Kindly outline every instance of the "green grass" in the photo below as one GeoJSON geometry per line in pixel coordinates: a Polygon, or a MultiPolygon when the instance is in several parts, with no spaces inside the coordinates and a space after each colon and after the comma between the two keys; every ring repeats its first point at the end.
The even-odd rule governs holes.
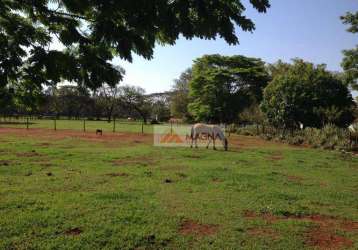
{"type": "Polygon", "coordinates": [[[335,152],[290,147],[282,145],[265,144],[252,148],[242,148],[229,152],[184,148],[159,148],[147,143],[134,143],[120,142],[116,145],[74,138],[59,139],[23,137],[13,134],[0,134],[0,249],[213,249],[313,249],[309,233],[321,225],[299,217],[319,214],[333,217],[333,226],[323,228],[321,233],[331,233],[351,242],[340,247],[358,248],[358,230],[346,230],[339,225],[343,220],[358,221],[358,159],[335,152]],[[203,233],[194,228],[186,234],[182,229],[184,221],[190,221],[212,228],[211,233],[203,233]],[[265,219],[266,214],[280,218],[272,221],[265,219]],[[249,211],[258,215],[253,217],[243,216],[249,211]]]}

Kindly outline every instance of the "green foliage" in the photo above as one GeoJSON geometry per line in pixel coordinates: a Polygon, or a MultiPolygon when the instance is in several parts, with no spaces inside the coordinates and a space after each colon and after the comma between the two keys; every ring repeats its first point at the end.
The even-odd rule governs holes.
{"type": "Polygon", "coordinates": [[[169,92],[165,92],[163,93],[158,93],[150,94],[146,96],[150,105],[150,115],[152,119],[151,123],[165,122],[169,120],[171,115],[170,110],[170,105],[171,93],[169,92]]]}
{"type": "MultiPolygon", "coordinates": [[[[350,50],[346,50],[342,52],[344,53],[344,58],[342,62],[342,66],[345,71],[346,75],[346,80],[354,89],[358,90],[358,44],[356,47],[350,50]]],[[[357,33],[358,31],[358,12],[354,13],[348,13],[340,18],[343,20],[343,23],[349,25],[349,27],[346,31],[353,33],[357,33]]]]}
{"type": "Polygon", "coordinates": [[[219,122],[230,123],[238,120],[238,114],[244,109],[256,103],[259,103],[262,97],[262,91],[269,80],[264,64],[260,59],[240,56],[207,55],[195,60],[193,68],[192,80],[190,83],[190,99],[189,109],[195,120],[217,123],[219,122]]]}
{"type": "Polygon", "coordinates": [[[4,87],[6,88],[0,88],[0,114],[9,114],[13,113],[14,109],[14,90],[8,87],[4,87]]]}
{"type": "Polygon", "coordinates": [[[180,75],[179,79],[176,79],[174,85],[172,89],[173,93],[171,97],[170,106],[171,111],[171,115],[175,117],[176,118],[180,118],[186,120],[191,120],[190,114],[188,110],[189,98],[189,83],[192,78],[192,70],[193,69],[189,68],[180,75]]]}
{"type": "Polygon", "coordinates": [[[301,135],[293,135],[295,136],[290,136],[286,139],[289,144],[292,145],[298,146],[303,144],[305,141],[305,137],[301,135]]]}
{"type": "Polygon", "coordinates": [[[358,12],[354,13],[352,13],[348,12],[346,15],[341,17],[341,20],[342,18],[344,24],[350,25],[350,27],[346,30],[349,32],[354,33],[358,33],[358,12]]]}
{"type": "Polygon", "coordinates": [[[347,149],[348,147],[349,142],[348,137],[348,131],[345,129],[341,129],[331,124],[328,124],[324,126],[320,132],[320,146],[325,149],[347,149]]]}
{"type": "Polygon", "coordinates": [[[261,110],[258,104],[255,104],[245,109],[240,113],[239,118],[240,122],[248,124],[263,124],[265,120],[265,116],[263,112],[261,110]]]}
{"type": "Polygon", "coordinates": [[[236,129],[236,133],[241,135],[250,136],[257,136],[261,134],[260,126],[258,125],[248,125],[243,127],[239,127],[236,129]]]}
{"type": "Polygon", "coordinates": [[[139,87],[131,86],[130,87],[129,85],[121,87],[120,101],[119,99],[120,104],[129,109],[139,114],[145,123],[146,123],[151,111],[151,105],[148,99],[145,95],[145,91],[143,88],[139,87]]]}
{"type": "Polygon", "coordinates": [[[340,128],[332,124],[327,124],[321,129],[311,128],[307,128],[303,131],[304,141],[308,144],[316,148],[331,149],[341,149],[350,150],[349,139],[349,130],[340,128]]]}
{"type": "Polygon", "coordinates": [[[344,56],[342,63],[342,66],[345,71],[346,77],[345,81],[349,84],[350,84],[353,89],[358,90],[358,83],[357,85],[358,77],[358,45],[356,48],[349,50],[343,50],[344,56]]]}
{"type": "Polygon", "coordinates": [[[43,112],[57,116],[66,116],[69,118],[75,117],[78,118],[88,115],[92,102],[90,99],[90,95],[86,89],[79,88],[78,86],[68,85],[62,85],[64,86],[49,88],[47,97],[48,105],[43,111],[43,112]]]}
{"type": "MultiPolygon", "coordinates": [[[[224,0],[207,2],[199,0],[181,1],[150,1],[146,0],[124,1],[91,0],[87,1],[43,0],[39,1],[3,0],[0,5],[0,88],[4,88],[9,82],[25,82],[33,84],[39,87],[43,85],[54,85],[63,80],[73,81],[79,85],[88,87],[94,90],[104,84],[114,86],[122,79],[123,71],[111,63],[113,58],[117,56],[131,62],[133,52],[147,59],[152,59],[155,44],[174,44],[180,35],[190,40],[195,37],[209,39],[214,39],[218,36],[222,37],[230,44],[238,44],[238,39],[235,33],[235,24],[245,31],[253,31],[255,27],[253,22],[243,14],[245,7],[240,1],[228,1],[224,0]],[[61,51],[49,48],[52,43],[57,41],[67,49],[61,51]]],[[[265,12],[270,6],[268,0],[255,0],[250,3],[260,12],[265,12]]]]}
{"type": "Polygon", "coordinates": [[[311,63],[305,62],[296,58],[291,65],[279,63],[271,66],[276,72],[272,81],[265,89],[263,101],[261,107],[270,122],[275,126],[283,128],[297,128],[299,122],[309,127],[322,127],[329,122],[341,127],[347,127],[353,120],[353,110],[355,106],[350,91],[337,76],[329,72],[325,69],[325,65],[320,65],[316,66],[311,63]]]}
{"type": "Polygon", "coordinates": [[[121,90],[119,86],[120,85],[114,86],[105,85],[101,87],[95,92],[94,99],[95,97],[96,108],[104,112],[108,122],[110,122],[115,113],[116,109],[119,105],[119,99],[121,91],[121,90]]]}

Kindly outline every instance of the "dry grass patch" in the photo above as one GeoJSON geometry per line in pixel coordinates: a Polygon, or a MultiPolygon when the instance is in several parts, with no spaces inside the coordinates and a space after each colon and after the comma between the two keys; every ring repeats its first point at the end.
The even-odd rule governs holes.
{"type": "Polygon", "coordinates": [[[155,158],[154,160],[154,157],[148,156],[139,156],[137,157],[130,156],[123,158],[112,161],[115,166],[121,166],[136,165],[140,165],[144,166],[153,165],[157,162],[155,158]]]}
{"type": "Polygon", "coordinates": [[[183,235],[193,235],[199,237],[201,237],[213,235],[217,233],[219,228],[218,225],[208,224],[204,224],[197,222],[193,220],[188,219],[183,221],[179,229],[179,233],[183,235]]]}
{"type": "Polygon", "coordinates": [[[320,249],[343,249],[351,247],[353,245],[353,241],[350,239],[337,234],[336,230],[344,231],[349,233],[358,231],[358,222],[348,220],[336,217],[316,214],[317,215],[301,215],[303,216],[293,215],[289,214],[285,216],[277,216],[267,213],[258,214],[252,211],[244,211],[244,217],[250,219],[260,219],[264,220],[268,223],[274,223],[278,221],[287,220],[294,220],[310,222],[314,225],[309,228],[305,234],[305,243],[307,246],[314,247],[320,249]]]}

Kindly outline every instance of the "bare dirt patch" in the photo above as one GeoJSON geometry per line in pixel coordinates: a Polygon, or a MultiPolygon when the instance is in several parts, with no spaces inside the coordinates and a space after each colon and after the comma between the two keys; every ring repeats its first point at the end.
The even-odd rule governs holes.
{"type": "Polygon", "coordinates": [[[287,178],[288,181],[293,182],[298,184],[302,183],[303,179],[304,180],[303,178],[298,176],[288,175],[287,178]]]}
{"type": "Polygon", "coordinates": [[[156,161],[153,157],[149,156],[139,156],[137,157],[129,156],[124,158],[118,159],[113,161],[113,164],[117,166],[138,165],[145,166],[152,165],[156,163],[156,161]]]}
{"type": "Polygon", "coordinates": [[[217,177],[215,177],[210,180],[214,183],[219,183],[223,182],[223,180],[217,177]]]}
{"type": "Polygon", "coordinates": [[[358,231],[358,222],[349,221],[345,221],[341,223],[341,226],[345,231],[350,232],[354,231],[358,231]]]}
{"type": "Polygon", "coordinates": [[[81,234],[82,232],[83,231],[79,228],[78,227],[70,229],[69,229],[64,232],[65,235],[72,236],[77,236],[81,234]]]}
{"type": "Polygon", "coordinates": [[[344,219],[336,217],[323,215],[304,215],[300,216],[298,215],[288,214],[284,216],[276,216],[268,213],[258,214],[252,211],[244,211],[244,217],[250,219],[263,219],[269,223],[273,223],[280,220],[298,220],[303,221],[310,222],[314,224],[305,234],[305,243],[309,246],[315,247],[319,249],[343,249],[352,246],[353,241],[349,239],[339,235],[337,235],[336,230],[348,232],[358,231],[358,222],[351,221],[347,219],[344,219]]]}
{"type": "Polygon", "coordinates": [[[115,177],[126,177],[130,175],[126,173],[110,173],[105,175],[108,175],[106,176],[115,177]]]}
{"type": "Polygon", "coordinates": [[[280,238],[279,234],[272,229],[270,228],[252,228],[248,230],[248,234],[251,236],[262,238],[261,237],[269,238],[273,240],[276,240],[280,238]]]}
{"type": "Polygon", "coordinates": [[[244,213],[244,217],[248,219],[262,219],[266,221],[271,223],[277,221],[278,219],[278,217],[269,213],[266,213],[258,214],[253,211],[245,210],[244,213]]]}
{"type": "Polygon", "coordinates": [[[18,157],[29,157],[27,158],[33,157],[37,157],[44,156],[40,154],[35,151],[30,151],[32,152],[28,152],[16,153],[17,158],[18,157]]]}
{"type": "Polygon", "coordinates": [[[54,164],[47,162],[40,162],[39,164],[42,168],[43,169],[54,166],[54,164]]]}
{"type": "Polygon", "coordinates": [[[52,145],[53,144],[47,143],[39,143],[34,146],[39,147],[48,147],[52,145]]]}
{"type": "Polygon", "coordinates": [[[270,141],[265,140],[259,137],[251,136],[233,135],[228,138],[229,144],[229,150],[237,151],[235,150],[238,149],[243,149],[241,148],[248,149],[253,149],[265,147],[280,148],[289,148],[296,147],[297,149],[297,146],[293,146],[281,143],[280,142],[270,141]]]}
{"type": "Polygon", "coordinates": [[[185,155],[186,158],[193,159],[198,159],[202,158],[202,156],[193,154],[194,155],[185,155]]]}
{"type": "Polygon", "coordinates": [[[306,238],[306,244],[310,246],[315,247],[322,250],[329,249],[333,250],[334,249],[345,249],[351,247],[353,244],[352,240],[346,238],[335,234],[335,233],[325,229],[322,229],[321,227],[317,227],[307,232],[306,238]]]}
{"type": "MultiPolygon", "coordinates": [[[[96,135],[94,130],[85,132],[78,130],[59,130],[55,131],[51,129],[42,129],[32,128],[28,129],[20,128],[0,128],[0,135],[10,135],[18,137],[29,137],[38,139],[40,144],[49,141],[65,139],[78,139],[93,142],[102,143],[108,147],[119,147],[120,145],[137,146],[140,144],[153,145],[153,134],[146,134],[127,132],[117,133],[107,132],[100,136],[96,135]]],[[[242,149],[252,149],[266,147],[275,148],[279,149],[282,148],[295,147],[278,142],[264,140],[258,137],[242,136],[233,134],[228,138],[230,151],[238,151],[242,149]]],[[[199,154],[192,156],[188,156],[188,158],[200,158],[199,154]]],[[[73,146],[69,146],[69,148],[73,148],[73,146]]],[[[62,146],[66,148],[68,146],[62,146]]],[[[299,148],[296,145],[295,148],[299,148]]],[[[61,148],[60,144],[58,147],[61,148]]]]}
{"type": "Polygon", "coordinates": [[[284,159],[284,158],[281,152],[276,152],[274,153],[268,157],[267,158],[268,160],[273,161],[280,161],[284,159]]]}
{"type": "Polygon", "coordinates": [[[104,143],[107,146],[112,147],[116,147],[120,145],[126,144],[136,146],[138,143],[153,144],[153,135],[149,134],[143,135],[139,133],[105,133],[101,136],[96,135],[94,131],[89,131],[85,132],[77,130],[59,130],[55,131],[50,129],[40,129],[32,128],[28,130],[20,128],[0,128],[0,134],[8,135],[10,134],[19,137],[27,137],[36,138],[42,141],[44,140],[63,139],[78,139],[88,141],[104,143]]]}
{"type": "Polygon", "coordinates": [[[198,237],[201,237],[213,235],[217,233],[219,227],[217,226],[219,225],[207,224],[202,224],[198,222],[191,220],[186,220],[184,221],[183,221],[179,229],[179,233],[183,235],[194,235],[198,237]]]}
{"type": "Polygon", "coordinates": [[[8,166],[12,163],[10,161],[6,160],[0,160],[0,166],[8,166]]]}

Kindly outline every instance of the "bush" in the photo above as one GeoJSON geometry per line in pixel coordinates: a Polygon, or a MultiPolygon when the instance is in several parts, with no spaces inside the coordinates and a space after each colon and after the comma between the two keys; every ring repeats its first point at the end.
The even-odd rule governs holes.
{"type": "Polygon", "coordinates": [[[240,127],[236,129],[236,133],[241,135],[250,136],[257,136],[261,134],[261,131],[259,126],[257,125],[248,125],[244,127],[240,127]]]}
{"type": "Polygon", "coordinates": [[[279,142],[285,142],[292,145],[300,145],[304,144],[309,145],[315,148],[320,148],[334,150],[350,150],[349,139],[349,133],[348,129],[343,129],[336,126],[332,124],[326,124],[322,129],[312,128],[306,128],[303,130],[296,130],[291,133],[285,133],[281,130],[266,126],[263,130],[261,125],[258,130],[256,125],[253,125],[237,128],[236,132],[241,135],[254,136],[259,136],[266,140],[273,140],[279,142]]]}
{"type": "Polygon", "coordinates": [[[287,142],[292,145],[298,145],[296,146],[304,144],[305,140],[305,138],[303,136],[299,135],[295,136],[291,136],[287,138],[287,142]]]}
{"type": "Polygon", "coordinates": [[[321,146],[325,149],[348,149],[349,147],[348,132],[346,129],[341,129],[333,125],[327,125],[322,128],[320,136],[321,136],[321,146]]]}

